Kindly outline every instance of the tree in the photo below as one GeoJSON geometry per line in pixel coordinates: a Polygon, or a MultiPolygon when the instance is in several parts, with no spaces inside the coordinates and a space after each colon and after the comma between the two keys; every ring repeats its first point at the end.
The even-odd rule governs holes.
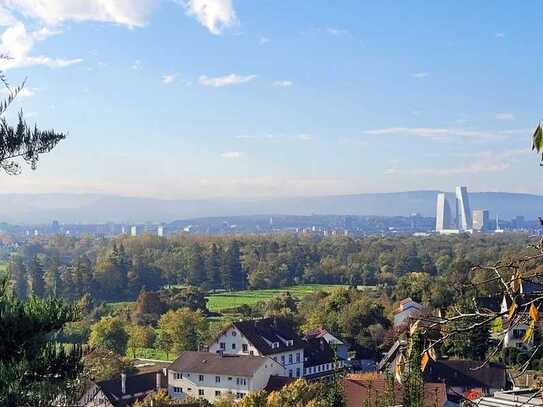
{"type": "Polygon", "coordinates": [[[63,282],[61,278],[60,260],[57,254],[51,258],[48,258],[46,263],[44,276],[45,288],[45,292],[47,296],[54,296],[61,295],[63,291],[63,282]]]}
{"type": "Polygon", "coordinates": [[[241,290],[246,288],[247,282],[247,277],[241,264],[240,255],[240,244],[238,240],[234,240],[229,243],[228,248],[224,253],[223,256],[221,268],[221,272],[224,286],[227,290],[241,290]]]}
{"type": "Polygon", "coordinates": [[[112,351],[102,348],[98,348],[90,351],[83,356],[83,377],[88,380],[96,382],[110,379],[118,377],[122,373],[133,373],[135,370],[131,363],[127,358],[123,357],[112,351]]]}
{"type": "Polygon", "coordinates": [[[217,244],[213,243],[210,248],[209,253],[207,257],[206,269],[207,277],[207,284],[209,289],[214,291],[222,286],[221,277],[221,254],[219,248],[217,244]]]}
{"type": "Polygon", "coordinates": [[[127,348],[131,351],[133,359],[136,357],[136,352],[138,348],[151,348],[155,340],[155,333],[153,329],[147,326],[132,325],[127,328],[128,336],[127,348]]]}
{"type": "Polygon", "coordinates": [[[124,324],[119,319],[111,317],[103,317],[91,327],[91,333],[89,339],[89,346],[97,348],[103,348],[114,352],[120,355],[124,355],[126,353],[128,337],[124,324]]]}
{"type": "Polygon", "coordinates": [[[78,297],[79,297],[85,294],[94,294],[94,281],[92,268],[92,264],[87,256],[83,255],[83,256],[78,257],[73,267],[73,276],[75,289],[78,297]]]}
{"type": "Polygon", "coordinates": [[[24,299],[27,297],[28,287],[28,282],[26,276],[27,271],[21,256],[14,256],[11,260],[9,267],[9,271],[12,279],[13,291],[19,299],[24,299]]]}
{"type": "Polygon", "coordinates": [[[82,369],[80,348],[76,347],[69,349],[59,345],[54,338],[56,333],[67,323],[77,320],[77,307],[67,305],[57,298],[41,299],[36,297],[23,301],[9,293],[7,280],[0,282],[0,330],[2,337],[0,344],[0,405],[13,406],[54,406],[59,397],[63,399],[75,393],[77,378],[82,369]]]}
{"type": "Polygon", "coordinates": [[[161,317],[158,324],[159,331],[158,338],[159,347],[167,352],[178,354],[184,351],[193,351],[198,350],[199,345],[203,344],[207,335],[208,323],[203,314],[199,311],[193,311],[188,308],[181,308],[177,310],[170,310],[161,317]]]}
{"type": "Polygon", "coordinates": [[[138,296],[131,318],[132,322],[138,324],[149,324],[156,325],[161,315],[167,309],[157,292],[149,292],[143,289],[138,296]]]}
{"type": "Polygon", "coordinates": [[[187,278],[187,284],[197,287],[200,287],[206,280],[206,275],[203,257],[202,254],[202,248],[198,243],[194,243],[191,248],[190,261],[188,273],[187,278]]]}
{"type": "Polygon", "coordinates": [[[33,255],[32,259],[28,268],[29,269],[30,281],[31,295],[42,298],[45,294],[45,290],[44,271],[41,263],[37,255],[33,255]]]}

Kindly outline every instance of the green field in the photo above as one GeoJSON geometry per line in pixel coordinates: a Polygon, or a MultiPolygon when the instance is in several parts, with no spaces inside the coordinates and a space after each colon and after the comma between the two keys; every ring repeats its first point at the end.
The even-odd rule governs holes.
{"type": "Polygon", "coordinates": [[[208,310],[215,312],[221,312],[225,310],[234,308],[245,304],[251,306],[261,301],[264,301],[288,291],[294,298],[300,299],[306,295],[310,294],[317,291],[331,291],[336,288],[345,287],[340,285],[323,285],[315,284],[313,285],[303,285],[295,286],[279,289],[251,290],[232,292],[225,292],[214,294],[208,296],[208,310]]]}

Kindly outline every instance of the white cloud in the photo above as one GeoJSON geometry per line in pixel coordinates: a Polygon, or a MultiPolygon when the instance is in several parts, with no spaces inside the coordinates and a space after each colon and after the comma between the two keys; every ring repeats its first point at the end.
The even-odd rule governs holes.
{"type": "Polygon", "coordinates": [[[256,79],[257,75],[251,75],[243,76],[235,74],[231,74],[226,76],[218,77],[209,77],[205,75],[201,75],[199,78],[199,83],[203,86],[217,87],[221,87],[237,85],[249,82],[256,79]]]}
{"type": "Polygon", "coordinates": [[[506,138],[511,135],[521,133],[525,129],[511,130],[491,131],[475,130],[459,128],[423,128],[391,127],[393,128],[388,128],[369,130],[363,132],[364,134],[377,136],[382,135],[395,135],[414,136],[439,140],[459,138],[464,139],[487,139],[506,138]]]}
{"type": "Polygon", "coordinates": [[[178,74],[163,74],[162,77],[162,83],[167,85],[170,84],[171,84],[176,81],[177,75],[178,74]]]}
{"type": "Polygon", "coordinates": [[[427,72],[415,72],[417,73],[413,73],[411,76],[416,79],[423,79],[428,77],[431,75],[427,72]]]}
{"type": "Polygon", "coordinates": [[[278,87],[289,87],[293,85],[293,82],[288,80],[281,80],[273,82],[273,86],[278,87]]]}
{"type": "Polygon", "coordinates": [[[10,57],[10,59],[5,59],[0,61],[0,68],[5,70],[24,66],[43,65],[53,68],[63,67],[78,63],[83,60],[79,58],[71,59],[53,58],[45,56],[32,56],[30,53],[36,42],[43,41],[49,37],[61,33],[57,30],[52,30],[48,28],[43,28],[39,30],[29,32],[23,23],[18,22],[5,30],[1,37],[0,48],[0,52],[10,57]]]}
{"type": "Polygon", "coordinates": [[[495,33],[495,37],[498,38],[505,38],[505,33],[501,32],[497,32],[499,33],[495,33]]]}
{"type": "Polygon", "coordinates": [[[176,0],[185,7],[187,15],[194,17],[213,34],[217,35],[221,34],[223,30],[236,24],[237,20],[236,14],[231,0],[176,0]]]}
{"type": "Polygon", "coordinates": [[[345,29],[333,27],[327,27],[326,30],[327,33],[334,36],[341,36],[345,35],[349,33],[349,31],[345,29]]]}
{"type": "Polygon", "coordinates": [[[142,27],[146,22],[146,20],[157,0],[4,0],[5,7],[9,10],[40,21],[50,26],[58,25],[67,21],[94,21],[115,23],[132,27],[142,27]]]}
{"type": "Polygon", "coordinates": [[[495,114],[495,118],[498,120],[514,120],[515,118],[514,114],[509,112],[500,112],[502,113],[497,113],[495,114]]]}
{"type": "Polygon", "coordinates": [[[270,39],[266,37],[260,37],[259,42],[260,45],[264,45],[268,43],[269,41],[270,43],[270,39]]]}
{"type": "Polygon", "coordinates": [[[228,152],[223,152],[221,155],[222,158],[229,159],[238,159],[242,156],[241,152],[235,151],[226,151],[228,152]]]}
{"type": "Polygon", "coordinates": [[[142,68],[142,64],[140,60],[135,60],[133,64],[131,65],[131,69],[134,70],[141,70],[142,68]]]}

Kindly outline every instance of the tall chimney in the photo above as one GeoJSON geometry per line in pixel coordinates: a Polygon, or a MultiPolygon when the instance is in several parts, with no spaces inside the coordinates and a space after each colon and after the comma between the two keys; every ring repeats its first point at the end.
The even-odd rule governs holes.
{"type": "Polygon", "coordinates": [[[156,389],[158,392],[161,388],[161,381],[162,383],[161,376],[162,376],[160,371],[156,372],[156,389]]]}
{"type": "Polygon", "coordinates": [[[121,388],[122,394],[126,394],[126,375],[125,373],[121,373],[121,388]]]}

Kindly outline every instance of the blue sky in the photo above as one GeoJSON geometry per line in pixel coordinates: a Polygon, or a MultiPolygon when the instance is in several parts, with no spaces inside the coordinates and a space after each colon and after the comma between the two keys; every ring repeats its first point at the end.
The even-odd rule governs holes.
{"type": "Polygon", "coordinates": [[[67,140],[42,160],[37,171],[26,170],[20,177],[2,176],[3,192],[85,192],[175,198],[239,197],[313,195],[429,189],[452,190],[456,184],[466,184],[474,191],[503,191],[543,193],[537,157],[529,152],[531,131],[543,115],[540,102],[542,93],[540,23],[543,16],[543,6],[537,2],[412,1],[408,2],[379,1],[179,0],[0,0],[1,49],[14,58],[2,64],[12,83],[28,77],[28,86],[11,113],[20,107],[41,126],[70,132],[67,140]]]}

